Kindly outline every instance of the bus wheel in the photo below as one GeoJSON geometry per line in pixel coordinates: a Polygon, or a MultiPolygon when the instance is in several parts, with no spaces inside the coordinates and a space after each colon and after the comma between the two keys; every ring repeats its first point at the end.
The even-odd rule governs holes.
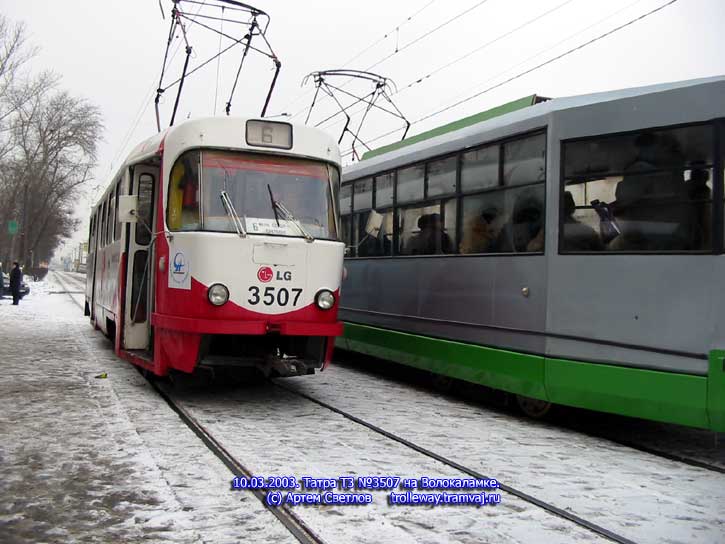
{"type": "Polygon", "coordinates": [[[516,395],[517,404],[520,410],[527,416],[534,419],[540,419],[546,417],[551,411],[552,407],[552,403],[542,400],[532,398],[520,395],[516,395]]]}

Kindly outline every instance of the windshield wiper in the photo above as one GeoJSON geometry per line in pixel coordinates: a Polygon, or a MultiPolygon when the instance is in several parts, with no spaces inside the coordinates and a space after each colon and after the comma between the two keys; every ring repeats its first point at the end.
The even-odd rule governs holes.
{"type": "Polygon", "coordinates": [[[268,189],[272,206],[275,217],[276,223],[278,227],[280,226],[279,222],[279,218],[277,210],[276,202],[273,195],[271,188],[269,184],[267,184],[268,189]]]}
{"type": "Polygon", "coordinates": [[[233,224],[238,235],[242,238],[247,236],[246,230],[235,209],[226,191],[222,190],[220,193],[220,197],[223,205],[233,224]]]}
{"type": "Polygon", "coordinates": [[[281,201],[275,199],[270,186],[268,183],[268,188],[278,226],[279,224],[279,220],[277,214],[277,209],[281,212],[285,219],[293,223],[305,238],[307,242],[313,242],[315,239],[302,225],[299,220],[297,220],[281,201]]]}

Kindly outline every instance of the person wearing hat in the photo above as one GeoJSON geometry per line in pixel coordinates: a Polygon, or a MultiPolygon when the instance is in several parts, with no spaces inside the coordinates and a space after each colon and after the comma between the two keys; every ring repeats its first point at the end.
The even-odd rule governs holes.
{"type": "Polygon", "coordinates": [[[440,214],[435,213],[420,215],[417,224],[420,232],[411,239],[410,254],[415,255],[421,255],[444,254],[453,253],[455,247],[447,233],[445,233],[441,220],[440,214]]]}
{"type": "Polygon", "coordinates": [[[10,287],[13,299],[13,305],[18,305],[20,298],[20,289],[22,281],[22,272],[17,261],[13,261],[13,267],[10,273],[10,287]]]}

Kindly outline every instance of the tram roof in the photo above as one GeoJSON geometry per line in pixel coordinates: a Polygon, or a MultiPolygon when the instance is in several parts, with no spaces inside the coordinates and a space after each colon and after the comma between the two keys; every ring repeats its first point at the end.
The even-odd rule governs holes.
{"type": "MultiPolygon", "coordinates": [[[[123,166],[134,164],[156,155],[163,143],[176,138],[177,134],[183,139],[188,138],[189,134],[200,129],[210,130],[218,130],[224,135],[223,131],[236,130],[240,127],[244,127],[247,121],[252,120],[280,122],[276,120],[254,117],[206,117],[186,121],[175,126],[169,127],[145,140],[136,146],[127,157],[123,166]]],[[[295,124],[281,121],[292,126],[295,134],[293,138],[294,145],[293,149],[289,150],[274,148],[260,148],[243,144],[243,137],[240,137],[239,146],[229,145],[229,147],[236,147],[264,152],[271,152],[284,155],[288,154],[295,155],[309,153],[310,145],[305,145],[302,149],[298,149],[298,142],[308,140],[317,147],[332,146],[336,149],[337,145],[331,137],[322,130],[299,124],[295,124]]],[[[335,154],[328,156],[314,154],[315,158],[339,161],[339,155],[335,154]]]]}
{"type": "MultiPolygon", "coordinates": [[[[384,151],[388,146],[381,148],[382,154],[376,154],[377,149],[368,154],[369,158],[345,168],[343,180],[355,179],[448,153],[481,145],[487,141],[487,135],[511,125],[544,118],[554,112],[651,94],[697,86],[707,85],[725,82],[725,76],[712,77],[658,84],[576,96],[551,99],[511,111],[502,114],[464,127],[440,133],[440,129],[450,126],[456,127],[459,121],[425,132],[432,135],[428,138],[420,140],[421,135],[414,136],[406,140],[419,139],[408,145],[394,145],[390,151],[384,151]]],[[[487,112],[478,115],[484,116],[487,112]]]]}
{"type": "MultiPolygon", "coordinates": [[[[139,143],[129,154],[110,180],[116,180],[127,166],[144,162],[158,156],[159,150],[173,140],[179,140],[174,143],[183,145],[194,139],[198,139],[197,146],[201,145],[202,141],[211,146],[219,145],[219,137],[226,137],[230,129],[237,130],[245,125],[248,120],[273,121],[280,121],[256,117],[228,117],[208,117],[189,120],[167,128],[139,143]],[[199,138],[199,129],[218,131],[214,138],[204,140],[203,136],[199,138]]],[[[292,126],[294,132],[292,149],[264,148],[242,144],[243,137],[240,135],[239,146],[224,144],[223,147],[236,148],[260,152],[271,152],[282,155],[304,156],[325,161],[340,162],[339,148],[336,141],[327,133],[317,128],[281,121],[292,126]]],[[[99,206],[113,186],[111,181],[92,208],[99,206]]]]}

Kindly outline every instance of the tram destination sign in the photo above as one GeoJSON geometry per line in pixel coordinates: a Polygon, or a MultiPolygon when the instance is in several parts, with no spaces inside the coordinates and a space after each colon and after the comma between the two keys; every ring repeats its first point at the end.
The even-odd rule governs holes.
{"type": "Polygon", "coordinates": [[[292,127],[289,123],[268,121],[252,120],[248,120],[246,126],[246,138],[247,144],[262,147],[269,147],[283,149],[292,149],[292,127]]]}

